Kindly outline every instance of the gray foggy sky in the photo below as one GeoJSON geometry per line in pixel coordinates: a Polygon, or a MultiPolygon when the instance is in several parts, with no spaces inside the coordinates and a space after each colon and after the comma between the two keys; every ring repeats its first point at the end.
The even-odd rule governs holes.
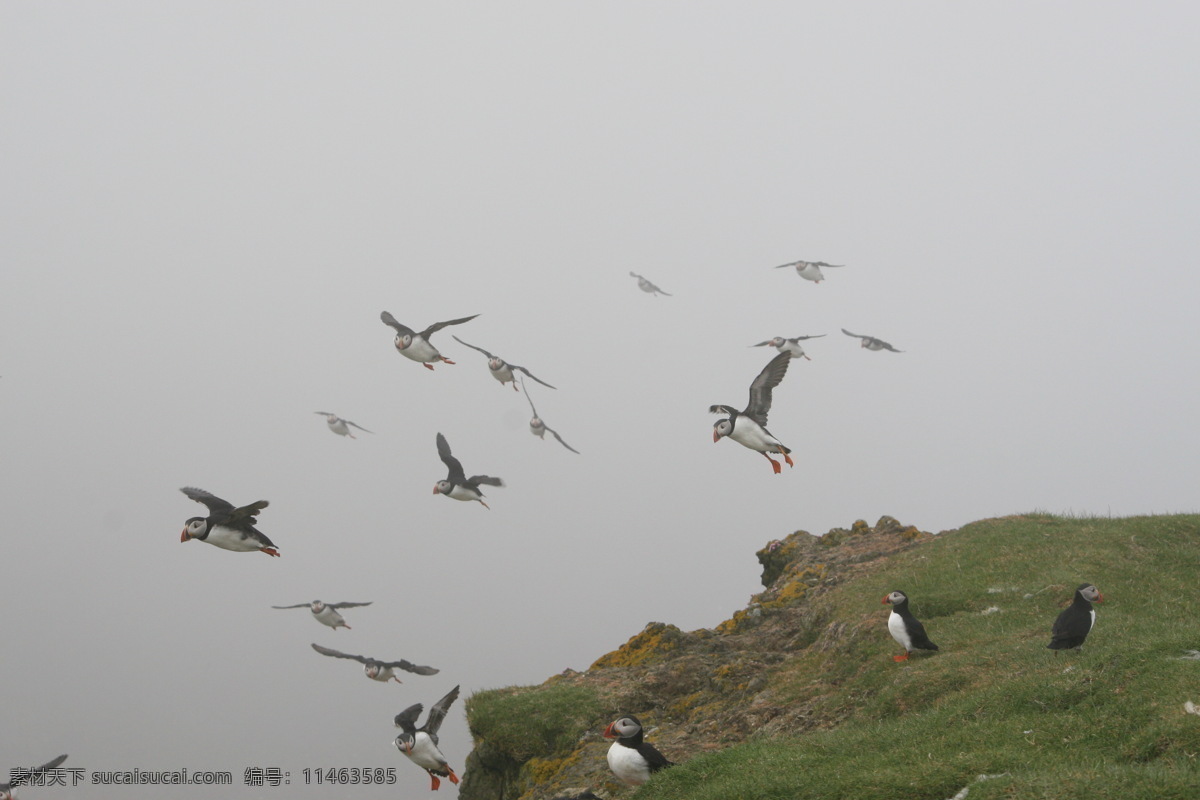
{"type": "MultiPolygon", "coordinates": [[[[772,538],[891,515],[930,531],[1030,509],[1121,515],[1197,510],[1197,205],[1196,10],[1184,4],[1065,3],[73,3],[34,1],[0,7],[0,147],[3,151],[0,322],[4,629],[0,774],[66,753],[83,769],[232,770],[235,797],[322,797],[329,788],[300,786],[303,767],[396,767],[396,786],[339,791],[350,797],[427,797],[427,777],[392,748],[394,713],[463,685],[441,736],[448,760],[461,771],[470,747],[462,701],[478,689],[539,682],[566,667],[581,669],[655,619],[690,629],[718,624],[760,588],[754,552],[772,538]],[[776,391],[769,428],[794,450],[796,467],[774,477],[762,456],[711,436],[714,402],[744,407],[750,382],[774,352],[747,346],[771,337],[819,333],[776,391]],[[204,512],[177,488],[200,486],[238,505],[269,499],[259,525],[284,553],[280,560],[177,541],[185,518],[204,512]],[[483,356],[452,341],[452,333],[528,368],[559,390],[529,384],[541,416],[583,455],[529,435],[526,399],[488,376],[483,356]],[[433,339],[456,364],[429,372],[395,352],[381,310],[412,326],[480,313],[433,339]],[[492,510],[431,495],[445,471],[433,444],[441,430],[468,472],[501,475],[509,486],[486,491],[492,510]],[[438,666],[442,673],[384,687],[364,679],[358,664],[319,657],[308,644],[438,666]],[[371,601],[334,634],[301,611],[269,608],[313,599],[371,601]],[[773,266],[800,258],[844,264],[818,286],[773,266]],[[246,766],[289,769],[291,787],[252,789],[240,785],[246,766]],[[354,441],[332,436],[314,410],[334,411],[376,432],[354,441]],[[889,340],[904,354],[863,351],[841,328],[889,340]],[[632,269],[674,296],[640,293],[632,269]]],[[[112,788],[25,789],[24,797],[116,798],[112,788]]],[[[202,798],[211,789],[126,788],[121,797],[202,798]]]]}

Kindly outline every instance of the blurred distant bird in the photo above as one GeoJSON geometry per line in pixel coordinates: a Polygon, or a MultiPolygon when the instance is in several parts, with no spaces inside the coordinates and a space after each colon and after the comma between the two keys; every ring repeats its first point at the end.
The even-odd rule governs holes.
{"type": "Polygon", "coordinates": [[[861,339],[860,346],[872,351],[887,350],[899,353],[903,352],[896,349],[888,343],[880,339],[868,336],[854,334],[845,329],[841,329],[844,334],[861,339]]]}
{"type": "Polygon", "coordinates": [[[427,771],[431,779],[431,790],[437,791],[440,786],[439,777],[447,777],[454,784],[459,784],[459,778],[448,764],[438,745],[439,741],[437,733],[450,707],[459,694],[459,685],[455,687],[437,702],[431,709],[425,724],[418,728],[415,723],[424,708],[420,703],[410,706],[395,716],[394,725],[403,730],[394,741],[396,748],[416,765],[427,771]]]}
{"type": "Polygon", "coordinates": [[[625,716],[609,724],[602,735],[606,738],[615,739],[607,753],[607,761],[614,775],[627,784],[636,786],[646,783],[653,773],[673,765],[668,759],[652,745],[643,740],[643,726],[635,716],[625,716]]]}
{"type": "Polygon", "coordinates": [[[529,423],[530,432],[544,440],[544,433],[549,432],[567,449],[578,454],[579,452],[566,443],[557,432],[549,428],[539,416],[527,391],[522,378],[521,387],[531,407],[533,415],[529,423]]]}
{"type": "Polygon", "coordinates": [[[825,279],[821,271],[821,267],[832,268],[837,268],[845,265],[835,265],[820,261],[812,262],[801,260],[780,265],[774,268],[779,268],[794,267],[797,273],[801,278],[818,283],[825,279]]]}
{"type": "Polygon", "coordinates": [[[381,320],[386,324],[395,329],[397,333],[394,342],[396,349],[407,358],[421,363],[428,369],[433,370],[432,362],[441,361],[448,364],[456,363],[441,355],[429,340],[430,335],[447,326],[462,324],[475,318],[479,314],[453,320],[434,323],[419,333],[398,322],[388,311],[382,311],[381,320]]]}
{"type": "Polygon", "coordinates": [[[351,438],[357,438],[350,431],[348,425],[371,434],[372,432],[353,422],[342,418],[330,412],[314,412],[314,413],[325,416],[330,431],[340,436],[348,436],[351,438]]]}
{"type": "Polygon", "coordinates": [[[729,405],[714,405],[710,407],[710,413],[727,413],[729,417],[714,423],[713,441],[717,442],[723,437],[727,436],[746,447],[761,453],[770,461],[775,474],[781,473],[781,466],[768,453],[781,454],[789,466],[795,466],[790,456],[790,449],[785,446],[766,429],[767,419],[772,400],[772,391],[783,379],[792,358],[788,352],[781,352],[769,362],[751,384],[748,405],[741,413],[729,405]]]}
{"type": "Polygon", "coordinates": [[[485,475],[475,475],[467,478],[459,460],[452,455],[447,440],[439,431],[436,436],[436,443],[439,456],[449,470],[447,478],[434,484],[433,494],[442,494],[453,499],[465,501],[478,501],[486,508],[490,508],[482,499],[483,495],[478,486],[483,485],[501,487],[505,485],[502,479],[485,475]]]}
{"type": "Polygon", "coordinates": [[[631,271],[629,275],[638,279],[638,287],[643,291],[653,295],[660,294],[667,296],[673,296],[663,291],[653,283],[642,276],[631,271]]]}
{"type": "Polygon", "coordinates": [[[527,368],[513,364],[502,359],[481,348],[465,342],[455,335],[451,335],[455,340],[468,347],[484,354],[488,359],[488,367],[493,377],[503,385],[510,381],[515,392],[517,388],[514,371],[522,372],[537,382],[549,388],[557,388],[532,375],[527,368]]]}
{"type": "Polygon", "coordinates": [[[402,683],[394,673],[397,669],[424,676],[436,674],[439,670],[431,667],[415,665],[406,660],[386,662],[369,657],[347,654],[312,643],[312,648],[322,655],[338,658],[355,660],[364,665],[364,673],[370,679],[381,682],[387,682],[394,679],[398,683],[402,683]]]}
{"type": "Polygon", "coordinates": [[[68,755],[64,754],[44,764],[27,770],[17,769],[10,770],[11,781],[0,783],[0,800],[14,800],[13,789],[19,786],[32,783],[36,779],[40,780],[42,774],[49,770],[55,769],[67,759],[68,755]]]}
{"type": "Polygon", "coordinates": [[[1046,646],[1055,651],[1067,649],[1081,649],[1094,624],[1096,615],[1092,602],[1103,602],[1103,596],[1094,585],[1083,583],[1076,589],[1072,603],[1058,615],[1052,627],[1052,641],[1046,646]]]}
{"type": "Polygon", "coordinates": [[[893,656],[893,660],[897,662],[907,660],[913,649],[939,650],[938,646],[928,639],[924,626],[914,616],[908,607],[909,599],[904,592],[896,590],[883,597],[882,604],[891,604],[892,608],[888,618],[888,629],[892,636],[905,650],[904,654],[893,656]]]}
{"type": "Polygon", "coordinates": [[[276,609],[310,608],[314,619],[320,623],[336,630],[339,626],[351,629],[337,609],[367,606],[372,602],[352,602],[326,603],[320,600],[315,600],[310,603],[306,603],[284,606],[271,606],[276,609]]]}
{"type": "Polygon", "coordinates": [[[780,353],[787,352],[794,358],[798,358],[802,357],[806,359],[811,360],[806,354],[799,342],[813,338],[820,338],[825,336],[825,333],[820,335],[801,336],[792,338],[776,337],[752,346],[752,347],[767,346],[775,347],[780,353]]]}
{"type": "Polygon", "coordinates": [[[205,505],[210,512],[208,517],[193,517],[186,520],[180,541],[185,543],[190,539],[197,539],[227,550],[241,552],[260,551],[275,557],[280,555],[272,541],[254,527],[257,514],[268,505],[268,501],[261,500],[247,506],[236,508],[231,504],[204,490],[192,487],[185,487],[180,490],[190,498],[205,505]]]}

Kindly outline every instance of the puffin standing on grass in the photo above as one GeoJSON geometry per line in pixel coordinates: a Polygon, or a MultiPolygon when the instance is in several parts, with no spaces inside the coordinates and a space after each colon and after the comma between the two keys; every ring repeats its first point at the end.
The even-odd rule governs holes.
{"type": "Polygon", "coordinates": [[[440,671],[432,667],[416,665],[403,659],[391,662],[385,662],[369,657],[358,655],[347,654],[312,643],[312,648],[319,653],[331,657],[354,660],[364,664],[364,672],[367,677],[378,682],[387,682],[394,679],[398,684],[403,682],[394,674],[397,669],[425,676],[436,674],[440,671]]]}
{"type": "Polygon", "coordinates": [[[339,627],[351,629],[337,609],[367,606],[372,602],[350,602],[328,603],[318,600],[312,602],[286,606],[271,606],[276,609],[310,608],[314,619],[320,623],[336,630],[339,627]]]}
{"type": "Polygon", "coordinates": [[[261,500],[247,506],[236,508],[226,501],[204,490],[192,487],[183,487],[180,491],[190,498],[205,505],[210,511],[208,518],[194,517],[187,519],[179,541],[186,542],[190,539],[197,539],[227,550],[242,552],[260,551],[276,558],[280,555],[272,541],[254,527],[257,514],[269,504],[267,500],[261,500]]]}
{"type": "Polygon", "coordinates": [[[714,405],[709,408],[711,413],[727,413],[729,417],[714,423],[713,443],[726,436],[748,448],[762,453],[772,465],[773,472],[778,475],[781,471],[781,465],[770,457],[769,453],[782,454],[788,466],[795,466],[790,456],[790,449],[785,446],[766,429],[767,419],[772,400],[771,396],[773,388],[781,382],[792,359],[790,353],[782,352],[773,358],[753,381],[749,391],[749,402],[745,410],[740,412],[728,405],[714,405]]]}
{"type": "Polygon", "coordinates": [[[436,436],[436,443],[439,456],[448,469],[448,477],[434,485],[433,494],[441,494],[456,500],[467,501],[478,501],[486,508],[491,509],[482,499],[483,495],[478,486],[483,485],[501,487],[505,485],[501,478],[484,475],[475,475],[467,478],[459,460],[452,455],[447,440],[439,431],[436,436]]]}
{"type": "Polygon", "coordinates": [[[513,364],[502,359],[481,348],[465,342],[455,335],[451,337],[460,343],[485,355],[488,359],[488,367],[492,376],[503,385],[511,381],[513,390],[517,392],[517,386],[514,371],[518,371],[548,388],[557,389],[551,385],[533,375],[527,368],[513,364]]]}
{"type": "Polygon", "coordinates": [[[459,779],[439,749],[437,732],[444,719],[449,708],[459,694],[460,686],[456,686],[433,706],[424,725],[416,728],[416,721],[424,707],[420,703],[412,705],[395,716],[394,720],[395,726],[403,730],[394,741],[395,746],[412,762],[429,773],[431,781],[431,790],[436,791],[440,786],[439,776],[447,778],[454,784],[459,784],[459,779]]]}
{"type": "Polygon", "coordinates": [[[615,739],[607,753],[607,761],[614,775],[628,785],[638,786],[647,782],[653,773],[673,765],[669,760],[652,745],[643,741],[643,726],[635,716],[625,716],[609,724],[603,734],[605,738],[615,739]]]}
{"type": "Polygon", "coordinates": [[[888,618],[888,629],[895,641],[905,649],[904,655],[893,655],[893,660],[898,662],[907,660],[913,649],[939,650],[938,646],[929,639],[921,622],[916,619],[910,610],[908,596],[903,592],[898,590],[883,597],[882,604],[889,604],[893,607],[888,618]]]}
{"type": "Polygon", "coordinates": [[[383,322],[396,330],[394,345],[401,355],[418,362],[430,370],[434,369],[432,362],[440,361],[450,365],[456,363],[443,356],[429,340],[430,336],[437,331],[447,326],[461,324],[476,318],[478,314],[453,320],[434,323],[419,333],[400,323],[388,311],[383,311],[380,318],[383,322]]]}
{"type": "Polygon", "coordinates": [[[1095,612],[1092,602],[1103,602],[1103,596],[1093,584],[1083,583],[1076,589],[1072,603],[1058,615],[1052,627],[1052,638],[1047,647],[1055,651],[1069,649],[1080,650],[1095,623],[1095,612]]]}
{"type": "Polygon", "coordinates": [[[10,782],[0,782],[0,800],[14,800],[13,789],[19,786],[29,783],[35,779],[39,779],[46,772],[56,768],[64,762],[68,756],[64,754],[40,766],[25,770],[9,770],[12,776],[10,782]]]}

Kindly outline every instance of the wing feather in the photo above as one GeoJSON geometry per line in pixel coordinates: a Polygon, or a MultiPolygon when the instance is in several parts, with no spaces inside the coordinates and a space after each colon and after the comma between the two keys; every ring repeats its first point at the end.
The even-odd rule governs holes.
{"type": "Polygon", "coordinates": [[[179,490],[190,498],[205,505],[213,515],[228,513],[234,511],[234,506],[230,503],[204,490],[193,487],[184,487],[179,490]]]}
{"type": "Polygon", "coordinates": [[[355,660],[361,663],[366,664],[368,660],[365,656],[346,654],[330,648],[323,647],[315,643],[310,644],[314,650],[323,655],[339,658],[355,660]]]}
{"type": "Polygon", "coordinates": [[[749,395],[749,403],[744,413],[764,428],[767,424],[767,420],[772,400],[772,391],[782,380],[792,359],[789,353],[784,352],[777,355],[769,362],[751,384],[749,395]]]}
{"type": "Polygon", "coordinates": [[[448,480],[459,485],[465,478],[465,474],[460,461],[452,455],[447,440],[439,431],[436,436],[436,441],[438,453],[440,458],[447,467],[449,471],[448,480]]]}
{"type": "Polygon", "coordinates": [[[482,348],[465,342],[455,335],[451,336],[461,344],[482,353],[483,354],[490,359],[497,357],[482,348]]]}
{"type": "Polygon", "coordinates": [[[415,331],[399,322],[387,311],[381,312],[381,320],[386,324],[395,329],[400,335],[415,335],[415,331]]]}
{"type": "Polygon", "coordinates": [[[433,323],[423,331],[421,332],[421,336],[427,340],[430,335],[446,326],[462,324],[475,318],[480,314],[476,314],[466,317],[452,320],[433,323]]]}
{"type": "Polygon", "coordinates": [[[430,736],[435,738],[436,744],[436,734],[442,723],[450,707],[459,694],[460,687],[457,684],[453,689],[437,702],[431,709],[427,720],[423,728],[430,736]]]}

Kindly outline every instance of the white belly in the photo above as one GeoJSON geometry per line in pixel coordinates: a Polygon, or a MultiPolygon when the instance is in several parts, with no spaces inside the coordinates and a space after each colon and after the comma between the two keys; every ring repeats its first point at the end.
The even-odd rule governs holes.
{"type": "Polygon", "coordinates": [[[739,415],[736,420],[734,427],[728,437],[748,448],[761,452],[779,452],[779,447],[781,443],[755,422],[744,415],[739,415]]]}
{"type": "Polygon", "coordinates": [[[326,606],[322,611],[314,615],[318,622],[333,628],[341,626],[345,626],[344,618],[335,610],[326,606]]]}
{"type": "Polygon", "coordinates": [[[463,501],[470,501],[479,499],[482,495],[477,491],[461,485],[455,485],[447,496],[453,499],[463,501]]]}
{"type": "Polygon", "coordinates": [[[906,628],[903,618],[894,611],[892,611],[888,619],[888,629],[895,641],[907,651],[912,651],[912,646],[911,639],[906,628]]]}
{"type": "Polygon", "coordinates": [[[794,358],[800,358],[805,356],[803,348],[798,343],[788,342],[776,349],[780,352],[785,352],[790,354],[794,358]]]}
{"type": "Polygon", "coordinates": [[[610,747],[607,754],[607,761],[614,775],[627,784],[636,786],[643,784],[649,780],[651,774],[648,766],[640,754],[634,749],[623,745],[615,741],[610,747]]]}
{"type": "Polygon", "coordinates": [[[494,378],[503,384],[513,381],[514,377],[512,369],[506,364],[506,365],[499,369],[491,370],[491,373],[494,378]]]}
{"type": "Polygon", "coordinates": [[[423,730],[415,733],[412,751],[405,754],[409,759],[422,768],[439,772],[446,772],[447,763],[437,747],[423,730]]]}
{"type": "Polygon", "coordinates": [[[818,266],[810,264],[796,270],[801,278],[815,282],[820,282],[823,278],[823,274],[818,266]]]}
{"type": "Polygon", "coordinates": [[[339,419],[329,423],[330,430],[336,434],[343,436],[349,435],[349,429],[345,421],[339,419]]]}
{"type": "Polygon", "coordinates": [[[260,550],[263,546],[252,538],[243,537],[242,533],[236,530],[218,525],[210,531],[204,541],[221,548],[233,551],[245,552],[260,550]]]}
{"type": "Polygon", "coordinates": [[[410,359],[423,363],[436,361],[440,360],[441,355],[437,348],[421,337],[415,337],[407,348],[399,350],[400,353],[410,359]]]}

